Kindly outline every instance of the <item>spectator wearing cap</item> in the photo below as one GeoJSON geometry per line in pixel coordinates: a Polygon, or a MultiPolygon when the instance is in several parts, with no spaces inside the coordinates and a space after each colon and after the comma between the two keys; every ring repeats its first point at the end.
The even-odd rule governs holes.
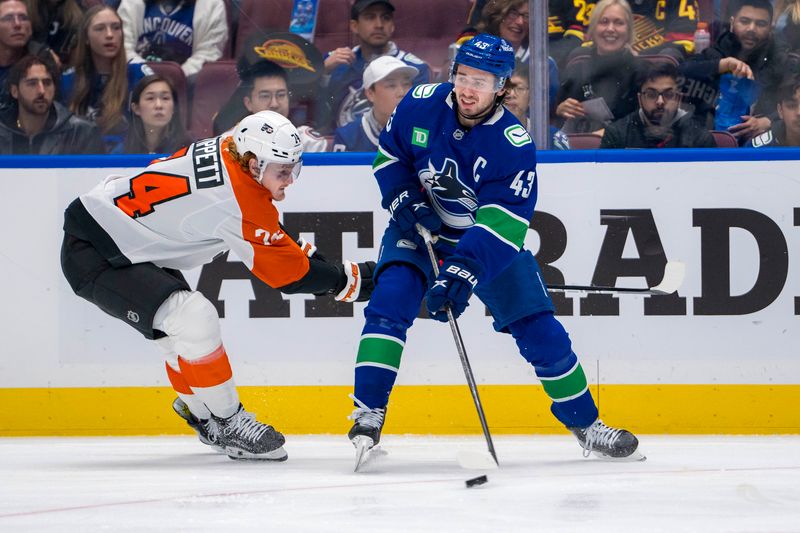
{"type": "Polygon", "coordinates": [[[104,153],[103,145],[96,127],[89,122],[74,115],[60,103],[54,101],[55,89],[59,74],[56,65],[50,57],[28,55],[17,62],[8,75],[9,91],[15,103],[0,113],[0,154],[51,155],[104,153]]]}
{"type": "Polygon", "coordinates": [[[125,28],[125,48],[129,57],[140,60],[151,61],[172,61],[180,64],[185,76],[191,80],[197,75],[204,63],[217,60],[221,57],[228,37],[228,31],[225,7],[223,0],[121,0],[118,11],[125,28]]]}
{"type": "MultiPolygon", "coordinates": [[[[225,132],[231,130],[244,116],[266,110],[271,110],[289,118],[291,93],[288,83],[288,73],[283,67],[269,60],[262,60],[246,67],[240,62],[240,75],[242,79],[240,87],[214,119],[213,126],[214,135],[221,135],[225,132]]],[[[322,152],[328,150],[328,140],[308,125],[302,125],[297,128],[305,152],[322,152]]]]}
{"type": "Polygon", "coordinates": [[[395,108],[412,87],[412,81],[419,73],[418,69],[392,56],[382,56],[372,61],[364,71],[362,80],[365,95],[372,107],[359,118],[342,127],[337,128],[334,137],[334,151],[346,151],[369,152],[377,150],[380,132],[383,130],[395,108]]]}
{"type": "Polygon", "coordinates": [[[363,73],[367,65],[376,58],[384,55],[392,56],[417,69],[418,73],[413,81],[414,85],[426,83],[430,80],[430,67],[413,54],[399,49],[391,39],[395,29],[394,20],[395,6],[387,0],[356,0],[351,9],[350,29],[358,38],[360,44],[353,48],[343,47],[332,50],[325,59],[325,72],[331,76],[326,81],[333,118],[324,121],[326,127],[339,127],[354,121],[366,112],[371,106],[363,91],[363,73]]]}

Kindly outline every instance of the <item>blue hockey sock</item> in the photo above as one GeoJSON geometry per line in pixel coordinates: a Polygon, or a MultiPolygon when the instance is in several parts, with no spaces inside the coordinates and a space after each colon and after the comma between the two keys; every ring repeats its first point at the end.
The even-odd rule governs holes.
{"type": "Polygon", "coordinates": [[[571,343],[567,334],[562,325],[555,318],[552,313],[547,312],[527,317],[512,323],[509,327],[524,358],[533,365],[545,391],[552,400],[551,411],[566,427],[587,427],[598,417],[597,408],[589,390],[584,371],[571,347],[571,343]]]}
{"type": "Polygon", "coordinates": [[[356,361],[354,395],[370,408],[378,408],[386,406],[397,375],[406,338],[406,331],[412,324],[419,310],[425,287],[421,274],[412,266],[401,264],[395,264],[387,267],[380,275],[374,291],[365,312],[366,321],[363,330],[356,361]]]}

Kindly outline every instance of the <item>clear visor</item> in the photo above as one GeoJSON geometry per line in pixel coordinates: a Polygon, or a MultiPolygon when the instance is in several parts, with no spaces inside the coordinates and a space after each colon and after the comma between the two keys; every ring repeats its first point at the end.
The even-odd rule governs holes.
{"type": "Polygon", "coordinates": [[[450,82],[454,84],[456,88],[469,89],[480,92],[493,93],[499,91],[505,82],[505,78],[499,78],[493,74],[482,72],[477,75],[470,75],[458,72],[451,75],[450,82]]]}
{"type": "Polygon", "coordinates": [[[299,177],[302,166],[302,160],[294,164],[274,163],[268,163],[264,168],[262,172],[260,182],[265,178],[282,182],[296,181],[299,177]]]}

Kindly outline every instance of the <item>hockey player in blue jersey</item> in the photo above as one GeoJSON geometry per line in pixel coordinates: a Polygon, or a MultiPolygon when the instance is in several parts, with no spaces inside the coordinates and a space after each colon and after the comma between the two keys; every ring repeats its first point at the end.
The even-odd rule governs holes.
{"type": "Polygon", "coordinates": [[[382,133],[373,169],[390,221],[382,240],[374,293],[365,310],[365,320],[356,360],[353,425],[348,435],[357,450],[357,459],[379,442],[389,398],[397,374],[407,332],[416,317],[425,296],[430,317],[446,323],[448,306],[456,318],[465,310],[473,291],[491,311],[496,331],[512,334],[522,356],[532,365],[552,401],[551,410],[557,419],[575,434],[585,453],[614,458],[639,457],[637,438],[628,431],[607,426],[600,420],[583,371],[563,326],[554,318],[554,308],[533,255],[523,245],[537,198],[536,149],[526,129],[501,105],[505,92],[504,87],[514,68],[514,49],[500,37],[481,33],[460,47],[452,68],[449,83],[418,85],[401,101],[382,133]],[[418,223],[437,235],[436,251],[443,262],[435,279],[424,243],[416,230],[418,223]]]}

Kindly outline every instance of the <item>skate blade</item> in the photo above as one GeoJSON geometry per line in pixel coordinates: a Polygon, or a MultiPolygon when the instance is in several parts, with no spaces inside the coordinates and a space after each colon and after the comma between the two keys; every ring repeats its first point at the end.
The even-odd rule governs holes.
{"type": "Polygon", "coordinates": [[[458,465],[465,469],[476,470],[498,469],[498,465],[493,458],[488,452],[484,452],[472,450],[458,450],[457,455],[458,465]]]}
{"type": "Polygon", "coordinates": [[[352,442],[356,450],[355,462],[354,467],[354,472],[358,472],[364,465],[368,461],[371,449],[373,449],[374,443],[372,438],[362,435],[353,437],[352,442]]]}
{"type": "Polygon", "coordinates": [[[382,449],[380,445],[376,445],[365,453],[358,468],[357,472],[367,472],[380,463],[388,454],[388,452],[382,449]]]}
{"type": "Polygon", "coordinates": [[[595,451],[592,452],[594,456],[600,459],[605,461],[616,462],[638,462],[647,460],[645,455],[643,455],[638,449],[628,456],[624,457],[614,457],[595,451]]]}
{"type": "Polygon", "coordinates": [[[230,459],[237,460],[247,460],[270,461],[280,462],[288,460],[288,453],[281,447],[266,453],[256,454],[232,447],[226,447],[225,451],[230,459]]]}

